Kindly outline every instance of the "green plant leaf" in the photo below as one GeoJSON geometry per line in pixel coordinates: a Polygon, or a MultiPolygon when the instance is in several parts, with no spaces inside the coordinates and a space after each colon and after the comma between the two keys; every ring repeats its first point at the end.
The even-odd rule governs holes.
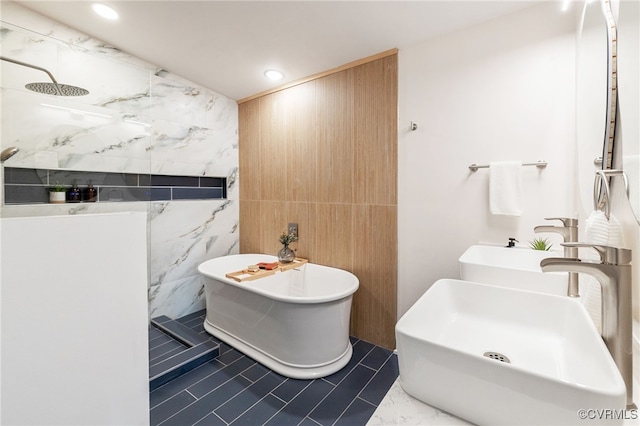
{"type": "Polygon", "coordinates": [[[49,189],[50,192],[66,192],[67,188],[63,185],[58,182],[54,183],[49,189]]]}
{"type": "Polygon", "coordinates": [[[551,242],[550,244],[548,240],[548,239],[537,238],[531,241],[530,242],[530,247],[534,250],[549,251],[552,246],[551,242]]]}

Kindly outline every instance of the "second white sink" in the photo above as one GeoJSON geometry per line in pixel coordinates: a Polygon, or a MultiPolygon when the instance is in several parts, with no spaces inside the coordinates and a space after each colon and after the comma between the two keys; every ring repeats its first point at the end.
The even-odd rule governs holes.
{"type": "Polygon", "coordinates": [[[468,248],[459,259],[460,277],[463,280],[550,294],[565,296],[567,293],[568,273],[543,273],[540,267],[541,260],[550,257],[562,257],[562,253],[555,251],[543,251],[524,248],[513,248],[485,245],[473,245],[468,248]]]}
{"type": "MultiPolygon", "coordinates": [[[[620,373],[582,305],[573,299],[456,280],[444,279],[436,282],[405,314],[396,325],[396,334],[401,385],[407,393],[426,403],[476,424],[509,425],[519,424],[534,425],[603,424],[601,418],[581,420],[581,409],[598,409],[621,410],[625,405],[626,389],[620,373]]],[[[608,424],[621,424],[623,420],[615,419],[608,424]]]]}

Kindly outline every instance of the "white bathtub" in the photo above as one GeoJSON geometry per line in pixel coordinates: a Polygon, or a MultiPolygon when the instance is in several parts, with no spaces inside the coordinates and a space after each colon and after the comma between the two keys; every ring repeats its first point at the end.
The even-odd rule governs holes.
{"type": "Polygon", "coordinates": [[[352,349],[349,339],[349,326],[352,296],[359,286],[357,277],[346,271],[316,264],[308,263],[300,267],[251,281],[237,282],[224,276],[228,273],[238,271],[260,262],[273,262],[278,259],[274,256],[259,254],[240,254],[211,259],[201,264],[197,269],[205,278],[206,305],[207,311],[204,327],[209,333],[271,369],[287,377],[305,379],[324,377],[339,370],[347,364],[351,357],[352,349]]]}

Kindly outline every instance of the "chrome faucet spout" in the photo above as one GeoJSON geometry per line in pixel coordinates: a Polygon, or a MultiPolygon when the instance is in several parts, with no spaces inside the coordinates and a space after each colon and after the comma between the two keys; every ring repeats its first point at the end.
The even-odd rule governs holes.
{"type": "MultiPolygon", "coordinates": [[[[547,220],[558,220],[562,222],[563,226],[542,225],[534,227],[534,233],[543,233],[547,232],[556,233],[562,235],[564,243],[572,243],[577,242],[578,236],[578,219],[559,217],[555,217],[553,218],[544,218],[547,220]]],[[[574,272],[569,272],[568,277],[567,295],[570,297],[579,297],[579,287],[578,274],[574,272]]],[[[578,249],[573,247],[565,246],[564,249],[564,258],[578,258],[578,249]]]]}
{"type": "Polygon", "coordinates": [[[602,262],[583,261],[575,258],[547,258],[542,260],[540,265],[543,272],[561,272],[586,273],[596,278],[601,285],[602,293],[602,337],[624,380],[627,391],[627,408],[633,408],[632,336],[631,287],[631,255],[630,250],[604,246],[596,246],[578,243],[576,244],[567,244],[575,248],[582,247],[593,247],[600,253],[602,262]]]}
{"type": "Polygon", "coordinates": [[[563,236],[566,241],[570,235],[568,228],[550,225],[540,225],[534,227],[534,233],[557,233],[563,236]]]}
{"type": "Polygon", "coordinates": [[[609,285],[609,277],[600,270],[600,266],[605,266],[598,262],[587,261],[576,258],[562,258],[556,257],[554,258],[546,258],[541,261],[540,265],[543,272],[565,272],[586,273],[593,276],[603,285],[609,285]]]}

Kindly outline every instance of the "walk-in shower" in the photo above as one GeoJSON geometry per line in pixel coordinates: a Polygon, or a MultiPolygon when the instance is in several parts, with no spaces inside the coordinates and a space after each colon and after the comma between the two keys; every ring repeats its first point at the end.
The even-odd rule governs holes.
{"type": "MultiPolygon", "coordinates": [[[[52,82],[41,82],[29,83],[25,85],[25,88],[38,93],[57,96],[83,96],[89,94],[88,90],[75,86],[58,83],[52,74],[44,68],[40,67],[20,61],[0,56],[0,60],[5,61],[44,72],[48,75],[52,82]]],[[[20,149],[14,145],[1,151],[0,156],[0,163],[4,162],[16,154],[20,149]]]]}
{"type": "Polygon", "coordinates": [[[89,91],[80,87],[63,84],[58,83],[52,74],[47,69],[16,60],[0,56],[0,60],[9,62],[41,71],[46,73],[53,82],[41,82],[29,83],[25,85],[28,90],[43,94],[58,96],[83,96],[89,94],[89,91]]]}

